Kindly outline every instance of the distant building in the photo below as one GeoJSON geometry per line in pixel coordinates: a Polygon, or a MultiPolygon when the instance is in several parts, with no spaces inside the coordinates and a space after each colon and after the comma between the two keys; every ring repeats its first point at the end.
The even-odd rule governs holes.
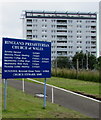
{"type": "Polygon", "coordinates": [[[57,58],[58,56],[62,56],[73,57],[75,54],[77,52],[84,51],[82,52],[86,53],[95,54],[93,55],[97,56],[97,14],[95,13],[87,13],[75,12],[73,13],[69,12],[45,11],[24,11],[23,16],[24,25],[23,29],[24,34],[24,38],[28,39],[48,41],[51,41],[52,45],[52,60],[57,58]]]}
{"type": "Polygon", "coordinates": [[[99,3],[99,54],[101,57],[101,0],[99,3]]]}

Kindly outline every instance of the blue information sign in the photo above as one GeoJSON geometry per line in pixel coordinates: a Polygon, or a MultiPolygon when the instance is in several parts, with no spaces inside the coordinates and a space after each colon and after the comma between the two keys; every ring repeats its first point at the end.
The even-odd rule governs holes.
{"type": "Polygon", "coordinates": [[[3,79],[14,78],[47,78],[51,77],[51,42],[47,42],[31,40],[11,39],[13,38],[3,38],[3,42],[2,59],[2,77],[3,79]]]}

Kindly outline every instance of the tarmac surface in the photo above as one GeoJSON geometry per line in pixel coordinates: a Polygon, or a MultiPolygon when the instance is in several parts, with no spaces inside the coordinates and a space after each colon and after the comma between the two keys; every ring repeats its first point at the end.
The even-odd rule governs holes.
{"type": "MultiPolygon", "coordinates": [[[[71,94],[73,93],[68,93],[64,91],[54,88],[54,103],[58,104],[67,108],[80,112],[80,113],[89,116],[87,117],[95,118],[99,118],[100,116],[100,111],[101,103],[85,98],[77,95],[71,94]]],[[[38,95],[38,93],[40,97],[40,93],[42,96],[44,89],[44,85],[39,84],[25,81],[25,92],[34,96],[38,95]]],[[[18,89],[21,90],[22,90],[22,81],[18,80],[8,80],[8,85],[18,89]]],[[[48,86],[47,87],[47,99],[48,101],[52,101],[52,88],[48,86]]],[[[43,99],[42,97],[41,99],[43,99]]]]}

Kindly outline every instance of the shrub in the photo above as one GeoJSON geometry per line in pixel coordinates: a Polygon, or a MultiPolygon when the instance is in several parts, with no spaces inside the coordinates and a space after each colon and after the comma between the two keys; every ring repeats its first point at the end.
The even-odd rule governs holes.
{"type": "Polygon", "coordinates": [[[94,71],[88,70],[90,71],[86,70],[88,71],[84,70],[78,71],[70,69],[61,69],[57,68],[57,70],[53,69],[52,70],[52,76],[60,77],[73,79],[77,79],[86,81],[99,82],[99,72],[98,71],[94,71]]]}

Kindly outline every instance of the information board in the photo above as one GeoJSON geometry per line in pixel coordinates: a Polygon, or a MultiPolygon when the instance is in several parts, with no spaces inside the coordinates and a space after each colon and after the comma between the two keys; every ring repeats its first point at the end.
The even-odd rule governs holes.
{"type": "Polygon", "coordinates": [[[47,42],[31,40],[11,39],[13,38],[3,38],[2,58],[2,77],[3,79],[14,78],[47,78],[51,77],[51,42],[47,42]]]}

